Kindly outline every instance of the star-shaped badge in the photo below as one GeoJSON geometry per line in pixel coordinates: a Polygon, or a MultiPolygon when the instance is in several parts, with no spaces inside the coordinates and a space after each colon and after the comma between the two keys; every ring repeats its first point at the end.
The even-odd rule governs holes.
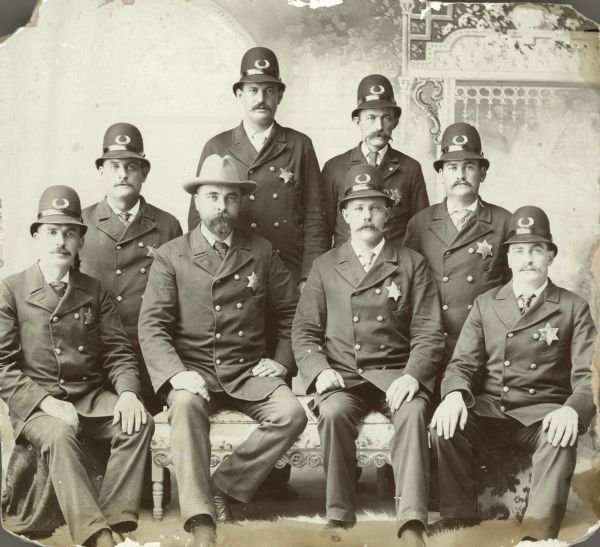
{"type": "Polygon", "coordinates": [[[394,188],[390,189],[385,189],[384,192],[387,195],[393,200],[394,204],[394,206],[398,204],[400,201],[402,196],[400,192],[397,188],[394,188]]]}
{"type": "Polygon", "coordinates": [[[392,282],[391,280],[390,285],[389,285],[385,287],[387,289],[388,293],[388,298],[393,298],[397,303],[398,298],[402,296],[401,292],[398,287],[393,280],[392,282]]]}
{"type": "Polygon", "coordinates": [[[156,254],[157,250],[155,247],[148,245],[147,248],[147,252],[146,256],[154,258],[155,254],[156,254]]]}
{"type": "Polygon", "coordinates": [[[478,247],[475,253],[479,253],[484,259],[488,256],[493,256],[492,249],[492,245],[487,242],[488,241],[484,239],[482,242],[476,242],[476,243],[478,247]]]}
{"type": "Polygon", "coordinates": [[[553,328],[550,323],[546,323],[545,327],[537,330],[540,332],[540,340],[546,342],[549,347],[554,340],[558,341],[559,339],[557,335],[559,328],[553,328]]]}
{"type": "Polygon", "coordinates": [[[293,172],[286,168],[280,168],[281,173],[280,173],[279,177],[283,180],[284,184],[289,184],[287,183],[293,182],[295,176],[293,172]]]}
{"type": "Polygon", "coordinates": [[[88,310],[83,313],[84,317],[84,325],[92,325],[94,321],[94,316],[90,306],[89,308],[88,306],[88,310]]]}
{"type": "Polygon", "coordinates": [[[259,281],[258,277],[255,273],[254,271],[253,271],[250,276],[246,276],[248,280],[248,282],[247,287],[251,289],[253,293],[255,292],[259,285],[259,281]]]}

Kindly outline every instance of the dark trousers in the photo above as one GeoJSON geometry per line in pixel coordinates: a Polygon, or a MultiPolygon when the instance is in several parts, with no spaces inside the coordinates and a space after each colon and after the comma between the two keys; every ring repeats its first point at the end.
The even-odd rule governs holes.
{"type": "Polygon", "coordinates": [[[151,416],[139,432],[128,435],[122,432],[120,424],[112,425],[112,417],[102,418],[87,418],[80,416],[81,431],[79,436],[111,441],[111,451],[99,496],[96,495],[85,468],[82,450],[78,437],[72,428],[60,419],[45,415],[40,415],[27,422],[21,434],[24,438],[38,448],[46,461],[58,502],[72,537],[80,545],[100,529],[120,525],[129,530],[135,530],[137,524],[146,458],[154,428],[154,423],[151,416]]]}
{"type": "Polygon", "coordinates": [[[469,412],[468,420],[464,430],[458,429],[453,438],[446,440],[431,430],[432,444],[437,453],[439,473],[440,503],[441,516],[461,518],[477,517],[477,505],[475,484],[472,477],[473,449],[482,452],[501,449],[508,446],[517,447],[532,453],[532,472],[530,489],[526,511],[522,523],[523,536],[530,536],[537,539],[556,538],[566,507],[571,478],[576,464],[576,447],[553,447],[547,440],[546,434],[542,431],[541,422],[526,426],[511,418],[488,418],[469,412]]]}
{"type": "Polygon", "coordinates": [[[215,521],[215,512],[212,498],[213,490],[212,485],[238,501],[249,503],[258,487],[269,473],[279,458],[294,443],[306,426],[307,418],[303,408],[287,386],[280,386],[266,399],[259,401],[246,401],[234,398],[223,392],[211,392],[210,402],[185,390],[171,390],[167,398],[169,406],[168,417],[170,425],[173,462],[178,485],[182,521],[186,531],[190,531],[190,519],[197,515],[210,515],[215,521]],[[238,410],[257,421],[259,425],[243,443],[220,465],[211,478],[210,471],[211,448],[209,435],[210,429],[209,416],[222,407],[238,410]]]}
{"type": "Polygon", "coordinates": [[[411,519],[427,524],[427,507],[429,483],[429,452],[427,434],[427,421],[428,401],[425,395],[418,395],[409,403],[404,403],[392,416],[383,391],[370,384],[362,384],[355,387],[330,393],[318,402],[317,410],[319,417],[318,427],[321,441],[326,479],[326,515],[328,520],[355,521],[356,495],[356,440],[358,436],[358,423],[370,410],[377,410],[391,418],[395,431],[390,442],[391,458],[396,487],[396,516],[399,529],[411,519]]]}

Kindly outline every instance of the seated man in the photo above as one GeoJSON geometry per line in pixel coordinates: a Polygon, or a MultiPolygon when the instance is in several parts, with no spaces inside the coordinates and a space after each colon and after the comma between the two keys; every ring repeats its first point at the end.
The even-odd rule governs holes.
{"type": "Polygon", "coordinates": [[[140,314],[139,329],[141,346],[155,390],[165,396],[169,406],[168,417],[171,428],[172,451],[184,529],[193,533],[195,546],[216,544],[215,522],[233,522],[228,499],[248,502],[281,455],[285,453],[304,429],[307,419],[304,410],[284,381],[293,368],[290,333],[297,300],[297,289],[290,274],[269,242],[261,237],[233,227],[240,209],[241,197],[257,188],[254,181],[241,181],[231,157],[212,155],[205,160],[198,178],[184,184],[184,189],[194,196],[201,222],[194,230],[162,246],[156,253],[140,314]],[[222,463],[212,476],[216,496],[211,492],[209,418],[220,407],[235,408],[261,424],[238,449],[222,463]],[[267,357],[265,350],[266,318],[277,326],[277,342],[273,355],[267,357]]]}
{"type": "Polygon", "coordinates": [[[384,238],[384,229],[393,200],[384,193],[381,173],[374,165],[360,164],[346,172],[346,189],[338,204],[350,231],[350,240],[316,259],[301,296],[292,331],[294,355],[307,392],[316,392],[314,401],[322,447],[327,484],[327,525],[334,540],[340,539],[336,529],[350,528],[355,522],[355,483],[357,423],[370,410],[377,410],[390,415],[396,431],[391,441],[391,459],[395,477],[398,533],[404,545],[424,546],[424,528],[426,524],[429,476],[429,455],[427,435],[428,400],[435,383],[444,345],[437,291],[423,257],[409,249],[396,247],[384,238]]]}
{"type": "Polygon", "coordinates": [[[596,332],[587,303],[574,293],[554,285],[548,277],[548,269],[557,254],[557,246],[553,243],[547,215],[537,207],[528,206],[518,209],[513,215],[507,240],[509,265],[514,276],[511,282],[490,290],[478,297],[464,325],[441,385],[442,402],[435,412],[431,424],[433,441],[439,463],[440,512],[443,518],[431,527],[437,530],[461,527],[478,522],[474,484],[471,472],[473,447],[499,450],[509,445],[523,448],[533,454],[533,467],[529,497],[520,535],[526,539],[537,540],[556,537],[565,511],[571,478],[576,462],[576,445],[578,434],[585,431],[594,413],[591,385],[591,364],[596,332]],[[481,378],[480,383],[472,381],[476,377],[481,378]]]}
{"type": "Polygon", "coordinates": [[[9,277],[0,284],[0,396],[7,403],[16,439],[22,438],[39,449],[47,464],[58,502],[73,539],[84,546],[115,546],[115,539],[123,541],[122,533],[136,529],[142,488],[145,458],[153,431],[153,422],[140,400],[141,389],[135,355],[113,304],[100,282],[79,272],[76,265],[86,229],[82,221],[79,196],[67,186],[52,186],[40,198],[38,218],[30,227],[38,262],[25,271],[9,277]],[[99,497],[95,494],[84,465],[80,437],[111,441],[111,453],[99,497]]]}

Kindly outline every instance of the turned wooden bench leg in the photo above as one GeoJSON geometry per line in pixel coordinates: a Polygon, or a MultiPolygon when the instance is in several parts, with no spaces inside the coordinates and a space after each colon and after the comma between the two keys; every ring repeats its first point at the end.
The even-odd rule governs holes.
{"type": "Polygon", "coordinates": [[[377,482],[376,487],[377,498],[381,500],[385,499],[386,489],[386,471],[384,466],[376,468],[376,478],[377,482]]]}
{"type": "Polygon", "coordinates": [[[156,464],[153,457],[151,459],[152,465],[152,469],[151,473],[152,483],[153,509],[153,518],[157,520],[162,520],[163,516],[163,506],[162,506],[164,491],[164,467],[156,464]]]}

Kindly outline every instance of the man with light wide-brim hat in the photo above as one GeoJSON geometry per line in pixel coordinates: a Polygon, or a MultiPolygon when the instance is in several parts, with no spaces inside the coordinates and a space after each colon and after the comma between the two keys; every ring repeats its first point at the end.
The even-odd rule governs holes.
{"type": "Polygon", "coordinates": [[[293,444],[306,425],[306,414],[285,381],[295,367],[291,349],[290,332],[297,301],[297,288],[271,243],[259,236],[235,226],[243,196],[255,190],[256,183],[240,178],[231,157],[212,155],[205,160],[197,177],[183,182],[183,189],[192,195],[201,221],[192,231],[166,244],[157,251],[142,306],[139,327],[141,345],[155,389],[168,403],[175,472],[178,480],[182,522],[185,530],[194,534],[193,546],[213,546],[216,541],[215,525],[235,520],[229,504],[235,501],[247,503],[283,453],[293,444]],[[221,407],[233,408],[247,414],[260,423],[260,427],[210,476],[211,459],[208,417],[221,407]],[[275,349],[269,350],[266,344],[266,318],[276,333],[275,349]],[[215,486],[214,498],[211,485],[215,486]]]}

